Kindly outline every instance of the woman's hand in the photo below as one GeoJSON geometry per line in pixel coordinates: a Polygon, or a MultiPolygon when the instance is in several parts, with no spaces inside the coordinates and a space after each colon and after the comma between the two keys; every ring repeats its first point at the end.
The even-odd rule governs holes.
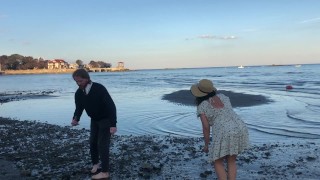
{"type": "Polygon", "coordinates": [[[209,151],[208,149],[208,145],[205,145],[203,149],[203,152],[208,153],[209,151]]]}

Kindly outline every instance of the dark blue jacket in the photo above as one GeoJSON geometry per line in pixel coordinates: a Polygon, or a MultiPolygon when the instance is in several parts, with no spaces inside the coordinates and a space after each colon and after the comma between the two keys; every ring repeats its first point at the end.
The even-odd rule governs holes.
{"type": "Polygon", "coordinates": [[[93,83],[91,88],[88,94],[86,95],[84,91],[80,88],[76,91],[75,96],[75,102],[76,108],[74,113],[74,117],[78,122],[85,108],[86,112],[91,119],[95,121],[106,120],[107,120],[111,128],[112,127],[116,127],[117,119],[116,111],[116,107],[110,95],[107,90],[103,85],[98,83],[92,82],[93,83]]]}

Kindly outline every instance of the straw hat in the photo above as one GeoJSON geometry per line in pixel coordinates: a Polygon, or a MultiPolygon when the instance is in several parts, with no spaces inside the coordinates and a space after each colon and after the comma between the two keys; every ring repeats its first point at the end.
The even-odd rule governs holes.
{"type": "Polygon", "coordinates": [[[191,89],[191,93],[196,97],[201,97],[205,96],[214,91],[216,92],[217,90],[213,85],[212,81],[211,81],[207,79],[203,79],[199,81],[199,83],[192,85],[190,91],[191,89]]]}

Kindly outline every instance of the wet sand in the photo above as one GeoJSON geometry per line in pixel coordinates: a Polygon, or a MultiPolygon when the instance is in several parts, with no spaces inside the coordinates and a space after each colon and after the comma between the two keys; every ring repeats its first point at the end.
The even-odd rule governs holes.
{"type": "MultiPolygon", "coordinates": [[[[234,108],[241,107],[251,106],[260,105],[272,102],[271,100],[264,96],[260,95],[255,95],[240,93],[238,93],[230,91],[223,90],[219,90],[218,93],[221,93],[229,97],[232,105],[234,108]]],[[[195,106],[194,97],[191,93],[190,90],[181,90],[169,94],[165,94],[162,98],[163,100],[167,100],[173,103],[190,106],[195,106]]]]}
{"type": "MultiPolygon", "coordinates": [[[[68,126],[64,127],[42,123],[27,121],[16,120],[5,118],[0,118],[0,179],[90,179],[91,175],[89,171],[91,168],[89,152],[89,131],[84,129],[78,129],[68,126]]],[[[206,154],[201,151],[203,144],[203,138],[191,138],[168,136],[118,136],[116,135],[112,137],[110,151],[111,179],[184,179],[216,179],[216,175],[211,166],[207,161],[206,154]]],[[[279,142],[256,144],[252,144],[250,148],[240,155],[237,160],[238,168],[238,178],[243,180],[252,179],[318,179],[320,166],[319,160],[320,154],[319,141],[313,140],[298,140],[294,142],[279,142]]],[[[183,94],[188,92],[183,90],[180,94],[176,92],[175,96],[165,98],[170,101],[175,103],[188,105],[175,98],[177,94],[183,99],[183,94]]],[[[262,100],[257,100],[258,102],[269,103],[268,99],[262,96],[262,100]]],[[[252,100],[245,105],[257,105],[252,100]]]]}

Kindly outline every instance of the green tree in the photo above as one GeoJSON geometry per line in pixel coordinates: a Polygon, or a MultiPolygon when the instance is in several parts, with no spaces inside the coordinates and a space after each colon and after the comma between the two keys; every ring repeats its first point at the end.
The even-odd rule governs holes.
{"type": "Polygon", "coordinates": [[[46,69],[47,67],[47,62],[43,60],[38,60],[37,66],[35,66],[39,69],[46,69]]]}
{"type": "Polygon", "coordinates": [[[0,56],[0,58],[1,70],[6,70],[7,68],[8,56],[7,55],[4,55],[0,56]]]}
{"type": "Polygon", "coordinates": [[[112,64],[101,61],[98,61],[98,65],[99,64],[101,68],[109,68],[112,66],[110,65],[112,64]]]}
{"type": "Polygon", "coordinates": [[[9,56],[5,55],[0,56],[0,61],[2,68],[2,70],[24,70],[29,69],[40,68],[42,69],[47,67],[47,62],[42,59],[41,60],[35,59],[31,56],[24,56],[17,54],[13,54],[9,56]]]}
{"type": "Polygon", "coordinates": [[[83,61],[79,59],[77,61],[76,59],[76,64],[78,64],[78,66],[82,66],[83,65],[83,61]]]}
{"type": "Polygon", "coordinates": [[[99,63],[96,62],[92,60],[89,62],[89,65],[93,68],[100,68],[100,67],[99,63]]]}

